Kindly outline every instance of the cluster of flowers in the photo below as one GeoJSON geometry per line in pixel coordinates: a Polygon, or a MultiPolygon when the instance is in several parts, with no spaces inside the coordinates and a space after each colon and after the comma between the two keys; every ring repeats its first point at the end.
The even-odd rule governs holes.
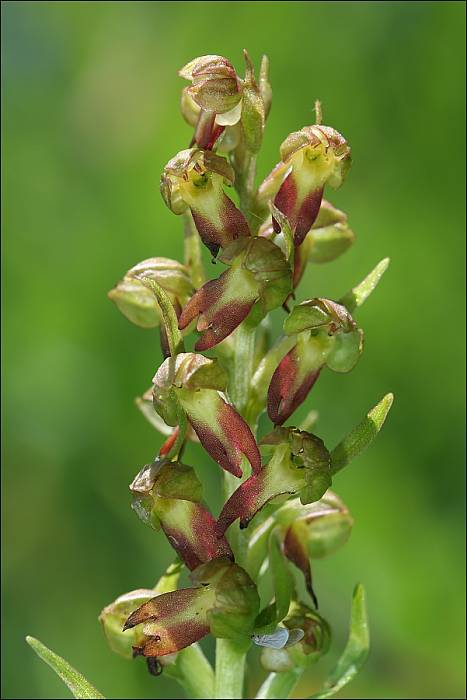
{"type": "Polygon", "coordinates": [[[349,144],[337,130],[323,125],[317,104],[317,123],[289,134],[280,147],[280,161],[257,190],[254,186],[255,165],[271,103],[267,58],[263,57],[258,81],[245,51],[245,77],[240,79],[230,61],[220,56],[203,56],[188,63],[179,74],[191,83],[183,89],[181,107],[185,120],[195,128],[191,144],[168,162],[161,175],[161,194],[170,211],[185,217],[185,264],[156,256],[133,267],[108,295],[129,320],[145,329],[159,327],[164,361],[154,376],[151,389],[137,401],[145,416],[167,437],[157,457],[140,471],[130,486],[134,509],[143,522],[165,534],[181,561],[191,571],[192,587],[176,589],[181,566],[173,566],[154,589],[136,590],[117,599],[101,613],[101,621],[113,649],[126,656],[144,655],[153,671],[177,663],[175,655],[210,633],[217,638],[254,641],[262,647],[261,662],[266,669],[281,672],[306,665],[328,651],[331,628],[318,612],[310,561],[331,554],[348,540],[353,520],[346,506],[330,488],[334,475],[371,442],[383,423],[393,398],[388,394],[332,452],[309,429],[283,426],[307,397],[324,368],[347,373],[357,364],[363,349],[363,333],[352,315],[375,287],[388,263],[384,259],[363,282],[339,299],[313,298],[289,307],[308,264],[333,261],[355,241],[345,214],[323,198],[324,187],[338,188],[345,179],[351,160],[349,144]],[[238,479],[216,520],[203,502],[201,484],[193,468],[180,461],[185,440],[197,441],[223,470],[238,479]],[[204,281],[199,241],[227,268],[216,280],[204,281]],[[268,348],[266,314],[282,306],[286,314],[282,335],[268,348]],[[308,602],[298,596],[290,562],[302,572],[310,598],[308,602]],[[269,575],[275,594],[262,605],[258,591],[259,578],[269,575]],[[265,410],[274,428],[258,442],[256,435],[258,419],[265,410]],[[185,352],[184,338],[195,331],[199,333],[193,352],[185,352]],[[225,190],[234,184],[239,196],[239,207],[225,190]],[[217,347],[219,359],[200,354],[217,347]]]}

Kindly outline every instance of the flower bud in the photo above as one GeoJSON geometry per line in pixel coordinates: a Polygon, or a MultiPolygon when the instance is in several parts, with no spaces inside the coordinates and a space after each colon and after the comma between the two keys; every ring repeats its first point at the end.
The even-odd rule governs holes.
{"type": "Polygon", "coordinates": [[[238,238],[251,235],[248,224],[244,216],[224,192],[223,185],[234,183],[234,173],[227,160],[210,151],[206,151],[199,148],[192,148],[180,152],[166,165],[161,178],[161,193],[167,206],[176,214],[180,214],[190,208],[195,225],[203,242],[215,257],[220,247],[224,248],[238,238]]]}
{"type": "Polygon", "coordinates": [[[104,608],[98,617],[103,627],[104,633],[111,649],[116,653],[126,658],[131,659],[133,655],[133,646],[137,646],[142,643],[144,636],[141,630],[122,631],[123,624],[130,614],[154,596],[154,591],[150,589],[138,589],[120,596],[112,603],[104,608]]]}
{"type": "Polygon", "coordinates": [[[287,529],[284,541],[284,553],[304,574],[308,590],[313,596],[310,560],[327,556],[333,553],[347,542],[353,525],[353,520],[345,504],[333,493],[329,491],[319,502],[308,505],[304,510],[304,515],[295,519],[287,529]]]}
{"type": "Polygon", "coordinates": [[[328,652],[331,640],[331,630],[329,624],[314,610],[300,603],[294,603],[287,618],[282,622],[288,630],[303,630],[303,636],[298,642],[290,646],[278,650],[266,648],[261,651],[261,665],[270,672],[283,672],[298,667],[304,667],[311,663],[315,663],[328,652]]]}
{"type": "Polygon", "coordinates": [[[180,109],[184,120],[191,126],[196,128],[198,121],[201,109],[190,94],[189,87],[185,87],[182,91],[180,105],[180,109]]]}
{"type": "Polygon", "coordinates": [[[226,403],[219,393],[225,389],[227,381],[227,375],[218,362],[193,353],[180,353],[174,361],[170,358],[163,363],[154,377],[154,407],[166,423],[174,425],[177,419],[176,414],[177,403],[181,406],[204,448],[220,466],[238,477],[242,476],[241,463],[245,455],[256,473],[261,467],[260,454],[254,438],[248,425],[232,406],[226,403]]]}
{"type": "Polygon", "coordinates": [[[220,260],[231,266],[218,279],[209,281],[195,293],[183,310],[179,319],[179,328],[184,329],[198,316],[197,330],[203,332],[195,346],[195,350],[204,350],[212,348],[233,332],[238,325],[246,318],[256,303],[263,314],[283,303],[291,291],[291,273],[290,268],[281,250],[266,238],[254,237],[240,240],[230,246],[220,255],[220,260]]]}
{"type": "Polygon", "coordinates": [[[135,496],[133,508],[144,523],[156,528],[160,525],[171,544],[190,570],[217,557],[233,558],[232,552],[225,538],[219,539],[216,534],[215,521],[211,514],[200,502],[202,495],[202,487],[192,468],[177,462],[166,462],[162,459],[145,466],[130,485],[130,489],[135,496]]]}
{"type": "Polygon", "coordinates": [[[114,302],[119,310],[129,321],[142,328],[153,328],[159,326],[160,322],[160,315],[157,304],[152,291],[148,289],[137,279],[125,278],[114,287],[108,294],[109,299],[114,302]]]}
{"type": "Polygon", "coordinates": [[[265,123],[265,107],[261,93],[261,91],[256,82],[254,74],[254,69],[250,57],[245,49],[244,54],[246,69],[245,79],[243,85],[243,94],[241,120],[247,150],[255,155],[260,149],[262,141],[265,123]]]}
{"type": "Polygon", "coordinates": [[[167,292],[173,304],[183,304],[193,291],[193,287],[186,267],[177,261],[160,257],[155,257],[142,261],[129,270],[123,279],[109,292],[108,296],[116,305],[123,315],[136,325],[145,328],[152,328],[160,325],[161,316],[159,307],[152,291],[142,283],[141,278],[149,278],[154,280],[167,292]]]}
{"type": "Polygon", "coordinates": [[[230,111],[240,101],[242,96],[236,72],[231,63],[224,57],[213,55],[208,55],[196,58],[185,65],[179,72],[180,77],[191,80],[192,84],[188,91],[193,99],[203,110],[220,114],[230,111]]]}

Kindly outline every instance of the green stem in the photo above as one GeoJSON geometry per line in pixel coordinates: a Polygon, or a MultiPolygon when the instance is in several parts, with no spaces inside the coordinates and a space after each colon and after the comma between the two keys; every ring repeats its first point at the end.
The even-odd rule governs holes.
{"type": "Polygon", "coordinates": [[[250,643],[249,641],[239,641],[228,639],[217,639],[216,646],[216,662],[215,685],[215,692],[214,697],[218,699],[241,699],[243,696],[244,674],[245,670],[246,656],[250,643]]]}
{"type": "Polygon", "coordinates": [[[199,699],[206,699],[214,697],[214,673],[212,668],[198,644],[195,643],[178,653],[175,663],[167,665],[164,670],[167,674],[175,679],[183,688],[188,698],[199,699]]]}
{"type": "Polygon", "coordinates": [[[193,220],[191,213],[188,211],[185,215],[184,230],[184,261],[190,272],[191,280],[196,289],[200,288],[204,283],[205,279],[205,274],[202,259],[201,246],[200,239],[193,220]]]}
{"type": "Polygon", "coordinates": [[[265,700],[277,698],[285,699],[290,697],[290,695],[300,678],[303,672],[303,669],[299,668],[292,669],[294,670],[278,673],[271,673],[262,684],[256,696],[256,700],[265,700]]]}

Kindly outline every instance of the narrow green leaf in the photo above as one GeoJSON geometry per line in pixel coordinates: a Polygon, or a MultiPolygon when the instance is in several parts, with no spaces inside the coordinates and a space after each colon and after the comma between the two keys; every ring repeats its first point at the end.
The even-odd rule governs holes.
{"type": "Polygon", "coordinates": [[[388,393],[375,407],[371,409],[363,421],[354,428],[334,449],[331,453],[331,473],[334,474],[342,469],[352,460],[365,450],[373,441],[381,429],[392,405],[394,397],[392,393],[388,393]]]}
{"type": "Polygon", "coordinates": [[[256,700],[269,700],[275,698],[289,698],[291,693],[295,687],[303,673],[303,667],[297,667],[292,670],[278,673],[273,672],[269,674],[259,689],[256,696],[256,700]]]}
{"type": "Polygon", "coordinates": [[[90,699],[98,699],[105,697],[98,691],[77,671],[67,662],[49,649],[38,640],[30,636],[26,636],[26,641],[43,661],[50,666],[67,686],[75,698],[90,699]]]}
{"type": "Polygon", "coordinates": [[[388,267],[390,262],[390,258],[383,258],[376,266],[365,278],[362,282],[352,289],[340,299],[339,303],[344,305],[351,313],[358,307],[362,305],[377,286],[384,273],[388,267]]]}
{"type": "Polygon", "coordinates": [[[351,681],[359,672],[363,666],[368,656],[370,643],[365,591],[362,585],[358,583],[353,594],[350,625],[349,636],[347,644],[335,667],[326,681],[322,689],[312,696],[309,700],[316,700],[333,696],[351,681]]]}
{"type": "Polygon", "coordinates": [[[184,261],[190,272],[191,280],[195,288],[198,289],[205,283],[205,275],[202,258],[200,237],[194,223],[191,212],[189,211],[185,213],[184,236],[184,261]]]}
{"type": "Polygon", "coordinates": [[[146,277],[141,279],[142,283],[153,291],[157,302],[160,308],[167,336],[171,356],[173,357],[179,353],[184,352],[184,345],[182,335],[178,327],[178,319],[171,301],[164,289],[152,279],[146,277]]]}

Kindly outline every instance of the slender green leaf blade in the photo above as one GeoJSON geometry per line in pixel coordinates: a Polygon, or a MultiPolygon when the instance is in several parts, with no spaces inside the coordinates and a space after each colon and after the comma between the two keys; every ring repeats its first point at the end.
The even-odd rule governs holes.
{"type": "Polygon", "coordinates": [[[75,698],[90,699],[100,699],[105,697],[98,691],[77,671],[67,662],[62,658],[53,652],[38,640],[31,636],[27,636],[26,641],[43,661],[50,666],[67,686],[75,698]]]}
{"type": "Polygon", "coordinates": [[[364,303],[368,297],[375,289],[388,267],[390,262],[390,258],[383,258],[376,266],[365,278],[362,282],[352,289],[340,299],[339,303],[343,304],[350,312],[352,312],[364,303]]]}
{"type": "Polygon", "coordinates": [[[145,277],[140,280],[145,286],[152,290],[160,308],[167,336],[170,352],[172,357],[184,351],[183,337],[178,327],[178,320],[172,302],[163,288],[152,279],[145,277]]]}
{"type": "Polygon", "coordinates": [[[392,393],[388,393],[374,408],[370,410],[364,420],[353,429],[334,449],[331,453],[331,473],[334,474],[342,469],[351,461],[365,450],[373,441],[381,429],[392,405],[394,397],[392,393]]]}
{"type": "Polygon", "coordinates": [[[311,696],[310,700],[332,697],[351,681],[359,672],[363,666],[368,656],[370,642],[365,590],[362,585],[358,584],[353,593],[349,638],[347,644],[335,667],[319,692],[311,696]]]}

